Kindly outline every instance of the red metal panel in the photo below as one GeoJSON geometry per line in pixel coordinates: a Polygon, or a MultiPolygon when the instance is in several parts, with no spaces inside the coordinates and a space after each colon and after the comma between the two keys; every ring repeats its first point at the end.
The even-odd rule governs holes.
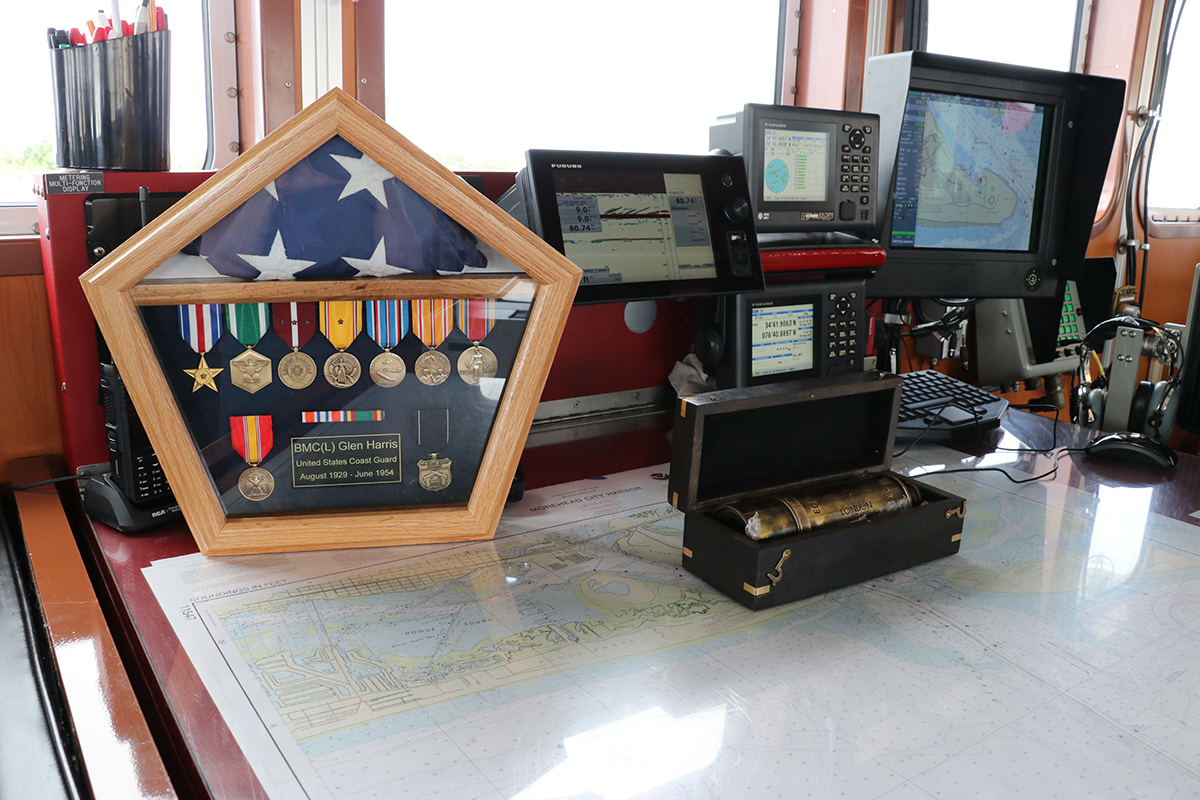
{"type": "Polygon", "coordinates": [[[853,269],[859,270],[879,268],[886,262],[886,252],[880,247],[853,247],[801,250],[761,251],[761,256],[764,272],[769,273],[798,272],[824,272],[830,270],[853,269]]]}
{"type": "MultiPolygon", "coordinates": [[[[103,409],[99,402],[99,362],[96,325],[78,278],[90,267],[86,250],[87,236],[85,202],[96,194],[46,194],[43,178],[38,203],[42,256],[49,307],[56,382],[59,387],[59,412],[65,460],[72,471],[81,465],[108,461],[108,451],[105,437],[103,409]]],[[[158,172],[110,172],[103,173],[105,194],[136,194],[143,185],[153,193],[191,191],[212,173],[158,172]]]]}

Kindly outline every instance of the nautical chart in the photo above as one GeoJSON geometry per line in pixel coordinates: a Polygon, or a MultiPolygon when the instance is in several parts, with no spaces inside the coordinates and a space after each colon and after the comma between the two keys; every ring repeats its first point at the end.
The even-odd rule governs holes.
{"type": "MultiPolygon", "coordinates": [[[[968,511],[960,555],[780,608],[750,613],[679,568],[683,517],[666,503],[661,471],[642,470],[533,492],[504,518],[497,540],[481,543],[216,559],[192,556],[155,563],[145,573],[248,759],[272,797],[629,798],[850,796],[868,798],[961,797],[964,784],[990,797],[1185,797],[1200,793],[1195,744],[1200,738],[1194,695],[1200,688],[1200,548],[1196,528],[1148,513],[1140,490],[1102,491],[1098,500],[1063,485],[1012,485],[987,473],[922,477],[966,498],[968,511]]],[[[963,456],[925,446],[920,460],[955,463],[963,456]]]]}

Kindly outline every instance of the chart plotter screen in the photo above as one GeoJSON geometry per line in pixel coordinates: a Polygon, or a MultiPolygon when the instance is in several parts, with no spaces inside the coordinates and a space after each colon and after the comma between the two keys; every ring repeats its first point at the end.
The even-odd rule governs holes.
{"type": "Polygon", "coordinates": [[[827,196],[827,163],[830,134],[821,131],[780,129],[768,126],[763,130],[763,202],[801,202],[824,201],[827,196]]]}
{"type": "Polygon", "coordinates": [[[700,174],[594,172],[581,170],[555,171],[554,186],[565,254],[583,271],[582,285],[716,278],[717,268],[700,174]]]}
{"type": "Polygon", "coordinates": [[[910,90],[901,127],[896,167],[895,200],[890,246],[895,247],[1008,251],[1033,251],[1037,246],[1051,110],[1039,104],[910,90]]]}

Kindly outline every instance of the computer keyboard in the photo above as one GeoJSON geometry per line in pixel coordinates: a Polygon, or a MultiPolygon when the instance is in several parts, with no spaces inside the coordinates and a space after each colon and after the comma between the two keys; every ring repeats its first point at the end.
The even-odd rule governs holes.
{"type": "Polygon", "coordinates": [[[910,441],[919,437],[923,442],[974,437],[999,426],[1008,408],[1007,400],[937,371],[926,370],[902,375],[903,379],[896,437],[897,441],[910,441]]]}

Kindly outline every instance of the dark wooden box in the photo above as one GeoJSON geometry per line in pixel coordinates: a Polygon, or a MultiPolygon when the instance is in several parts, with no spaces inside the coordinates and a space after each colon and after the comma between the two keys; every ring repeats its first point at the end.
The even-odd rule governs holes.
{"type": "Polygon", "coordinates": [[[830,483],[888,475],[900,478],[890,471],[901,382],[897,376],[876,372],[720,391],[678,399],[669,490],[672,505],[685,512],[683,567],[752,610],[766,608],[816,595],[953,554],[959,550],[965,506],[964,499],[903,477],[920,498],[912,507],[855,522],[827,524],[802,533],[758,540],[711,517],[712,510],[725,503],[787,492],[802,492],[830,483]]]}

